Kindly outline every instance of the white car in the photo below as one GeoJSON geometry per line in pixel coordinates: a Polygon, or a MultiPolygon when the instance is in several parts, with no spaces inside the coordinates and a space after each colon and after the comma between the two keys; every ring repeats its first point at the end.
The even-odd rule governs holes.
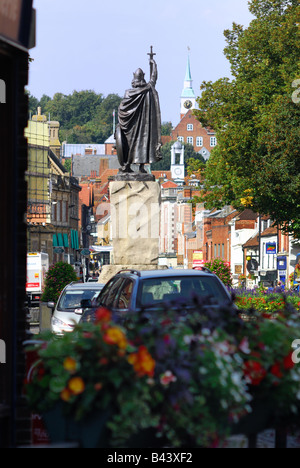
{"type": "Polygon", "coordinates": [[[48,307],[54,310],[53,311],[51,322],[51,329],[54,334],[62,334],[66,332],[71,332],[79,321],[85,307],[91,307],[98,297],[105,284],[93,282],[88,282],[86,283],[71,283],[65,287],[60,296],[56,306],[55,306],[54,302],[48,302],[48,307]]]}

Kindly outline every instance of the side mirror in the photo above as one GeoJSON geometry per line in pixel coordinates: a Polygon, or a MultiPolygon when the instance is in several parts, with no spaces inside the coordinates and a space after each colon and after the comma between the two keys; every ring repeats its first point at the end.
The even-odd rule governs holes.
{"type": "Polygon", "coordinates": [[[51,309],[54,309],[55,307],[55,303],[51,301],[47,303],[47,307],[51,309]]]}

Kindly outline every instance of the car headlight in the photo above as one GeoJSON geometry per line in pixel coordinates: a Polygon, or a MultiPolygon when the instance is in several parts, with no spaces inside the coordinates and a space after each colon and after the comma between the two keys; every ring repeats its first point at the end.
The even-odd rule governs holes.
{"type": "Polygon", "coordinates": [[[55,317],[52,317],[52,326],[54,326],[65,329],[68,329],[72,330],[73,328],[73,326],[69,324],[67,324],[61,320],[55,317]]]}

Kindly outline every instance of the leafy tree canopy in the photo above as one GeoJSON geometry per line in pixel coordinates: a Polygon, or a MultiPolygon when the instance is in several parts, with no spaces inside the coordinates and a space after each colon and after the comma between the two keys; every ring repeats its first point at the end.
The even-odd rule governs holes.
{"type": "Polygon", "coordinates": [[[60,122],[60,140],[70,143],[103,143],[113,133],[113,110],[117,111],[121,98],[115,94],[111,94],[106,97],[91,90],[75,91],[69,95],[65,95],[61,93],[56,93],[51,99],[49,96],[43,95],[40,101],[33,96],[29,94],[29,106],[31,114],[35,114],[38,106],[42,107],[42,111],[46,116],[50,115],[51,120],[56,120],[60,122]]]}
{"type": "Polygon", "coordinates": [[[239,209],[250,207],[255,211],[270,215],[280,225],[300,238],[300,126],[300,65],[299,61],[300,53],[299,29],[300,7],[298,0],[249,0],[249,10],[255,17],[247,29],[234,23],[231,30],[224,31],[227,45],[223,52],[230,63],[233,79],[222,78],[215,82],[203,82],[202,87],[202,96],[198,98],[199,110],[195,114],[203,126],[212,126],[217,132],[218,146],[214,148],[207,164],[206,177],[206,202],[208,207],[218,207],[230,204],[239,209]]]}
{"type": "MultiPolygon", "coordinates": [[[[169,171],[171,166],[171,147],[175,142],[174,140],[164,144],[161,149],[162,159],[151,166],[152,170],[158,171],[162,170],[163,171],[169,171]]],[[[184,142],[184,147],[185,151],[184,155],[185,163],[186,170],[188,166],[188,161],[191,159],[200,160],[198,161],[205,162],[201,154],[195,151],[193,145],[184,142]]]]}

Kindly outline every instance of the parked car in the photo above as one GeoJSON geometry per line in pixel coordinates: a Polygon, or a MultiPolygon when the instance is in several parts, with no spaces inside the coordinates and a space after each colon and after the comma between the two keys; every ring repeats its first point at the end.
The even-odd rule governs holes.
{"type": "MultiPolygon", "coordinates": [[[[109,308],[114,314],[122,316],[129,312],[137,312],[144,308],[149,308],[153,309],[158,308],[163,304],[181,301],[187,306],[192,303],[192,300],[195,295],[203,297],[210,297],[215,304],[223,304],[231,302],[231,297],[228,290],[218,277],[207,269],[200,270],[159,270],[143,271],[125,270],[121,271],[109,281],[103,289],[96,302],[96,307],[103,306],[109,308]]],[[[85,311],[80,321],[94,321],[96,308],[94,307],[85,311]]]]}
{"type": "Polygon", "coordinates": [[[65,332],[69,332],[73,330],[75,324],[79,322],[85,307],[92,307],[104,286],[104,284],[92,282],[82,283],[71,283],[64,288],[56,305],[52,302],[48,302],[48,307],[53,309],[53,313],[51,321],[51,330],[57,334],[62,334],[65,332]]]}

